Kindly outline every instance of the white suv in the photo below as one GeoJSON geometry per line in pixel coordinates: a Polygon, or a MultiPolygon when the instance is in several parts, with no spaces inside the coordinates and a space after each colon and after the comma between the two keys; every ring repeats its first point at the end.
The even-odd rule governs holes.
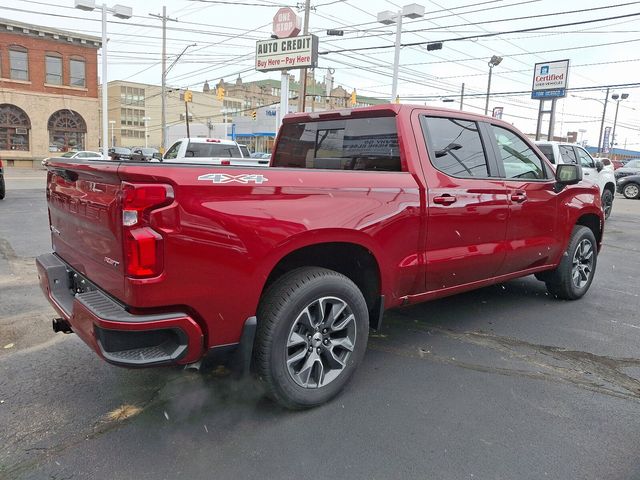
{"type": "Polygon", "coordinates": [[[593,159],[587,151],[582,147],[575,144],[552,141],[534,141],[537,146],[553,164],[563,163],[565,164],[578,163],[582,166],[584,179],[598,185],[600,190],[605,218],[608,218],[611,214],[616,184],[615,177],[612,169],[604,168],[603,163],[596,159],[593,159]]]}

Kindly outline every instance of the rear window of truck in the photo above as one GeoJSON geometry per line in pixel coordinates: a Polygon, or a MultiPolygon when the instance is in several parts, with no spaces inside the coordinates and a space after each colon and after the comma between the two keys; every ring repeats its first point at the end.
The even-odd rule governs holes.
{"type": "Polygon", "coordinates": [[[286,124],[282,126],[276,152],[273,154],[272,167],[380,171],[402,171],[401,165],[395,116],[359,119],[347,119],[286,124]]]}
{"type": "Polygon", "coordinates": [[[185,153],[185,157],[220,157],[243,158],[239,148],[235,145],[212,143],[198,143],[190,142],[185,153]]]}

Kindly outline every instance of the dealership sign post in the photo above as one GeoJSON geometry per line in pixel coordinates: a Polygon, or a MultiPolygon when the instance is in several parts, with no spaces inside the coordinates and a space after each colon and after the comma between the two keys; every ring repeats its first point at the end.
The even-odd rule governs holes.
{"type": "Polygon", "coordinates": [[[540,140],[543,116],[548,113],[550,115],[547,139],[553,141],[556,105],[556,99],[566,97],[567,85],[568,85],[569,59],[556,61],[535,63],[531,97],[540,101],[537,124],[536,135],[536,140],[540,140]],[[546,100],[551,100],[551,106],[550,110],[544,110],[544,104],[546,100]]]}
{"type": "Polygon", "coordinates": [[[288,103],[289,97],[289,78],[288,69],[300,69],[313,68],[317,66],[318,52],[318,36],[312,35],[296,36],[301,32],[302,19],[289,7],[284,7],[279,9],[273,18],[273,34],[271,39],[256,42],[256,54],[255,67],[257,71],[265,72],[277,70],[281,70],[280,104],[279,115],[277,121],[278,128],[282,119],[289,111],[288,103]]]}

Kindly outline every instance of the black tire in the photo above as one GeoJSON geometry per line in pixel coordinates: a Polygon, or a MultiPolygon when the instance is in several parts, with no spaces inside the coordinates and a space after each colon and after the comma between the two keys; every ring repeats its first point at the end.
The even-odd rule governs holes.
{"type": "Polygon", "coordinates": [[[626,199],[635,199],[640,198],[640,185],[634,182],[628,182],[623,188],[622,192],[626,199]]]}
{"type": "Polygon", "coordinates": [[[610,216],[612,211],[612,207],[614,198],[613,192],[611,190],[605,189],[603,192],[601,201],[605,218],[607,220],[610,216]]]}
{"type": "Polygon", "coordinates": [[[287,273],[271,285],[264,294],[258,310],[258,326],[254,348],[253,371],[265,385],[269,396],[286,408],[301,409],[313,407],[328,401],[342,390],[363,358],[368,340],[369,321],[367,305],[361,291],[348,277],[334,271],[316,267],[303,267],[287,273]],[[315,328],[313,318],[324,318],[315,328]],[[308,313],[309,322],[304,321],[304,312],[308,313]],[[329,321],[330,313],[334,313],[333,319],[329,321]],[[348,326],[338,329],[343,324],[348,326]],[[292,361],[302,355],[299,360],[292,361]],[[301,370],[296,374],[298,366],[301,370]],[[304,383],[305,371],[307,379],[304,383]]]}
{"type": "Polygon", "coordinates": [[[0,200],[4,199],[5,197],[5,186],[4,177],[0,177],[0,200]]]}
{"type": "Polygon", "coordinates": [[[597,263],[597,244],[594,234],[587,226],[576,225],[572,232],[568,247],[559,265],[555,270],[544,272],[546,285],[548,292],[560,299],[573,300],[580,298],[587,292],[593,280],[597,263]],[[588,247],[590,256],[587,252],[588,247]]]}

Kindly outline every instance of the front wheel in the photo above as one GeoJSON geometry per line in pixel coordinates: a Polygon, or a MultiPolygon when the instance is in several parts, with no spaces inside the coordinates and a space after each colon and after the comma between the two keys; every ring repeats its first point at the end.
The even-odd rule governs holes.
{"type": "Polygon", "coordinates": [[[609,190],[604,190],[602,196],[602,203],[603,211],[605,219],[608,219],[611,214],[612,210],[613,201],[614,199],[613,192],[609,190]]]}
{"type": "Polygon", "coordinates": [[[560,263],[556,269],[545,273],[545,279],[547,290],[555,296],[562,299],[573,300],[580,298],[587,292],[593,280],[597,262],[597,243],[592,230],[584,226],[576,225],[573,230],[568,247],[560,263]]]}
{"type": "Polygon", "coordinates": [[[269,396],[287,408],[300,409],[320,405],[335,396],[346,384],[362,359],[367,345],[369,322],[366,302],[358,287],[347,277],[334,271],[313,267],[304,267],[292,271],[282,277],[269,287],[261,302],[258,313],[258,324],[253,361],[254,371],[266,385],[269,396]]]}
{"type": "Polygon", "coordinates": [[[622,192],[626,199],[636,199],[640,197],[640,185],[630,182],[624,187],[622,192]]]}

